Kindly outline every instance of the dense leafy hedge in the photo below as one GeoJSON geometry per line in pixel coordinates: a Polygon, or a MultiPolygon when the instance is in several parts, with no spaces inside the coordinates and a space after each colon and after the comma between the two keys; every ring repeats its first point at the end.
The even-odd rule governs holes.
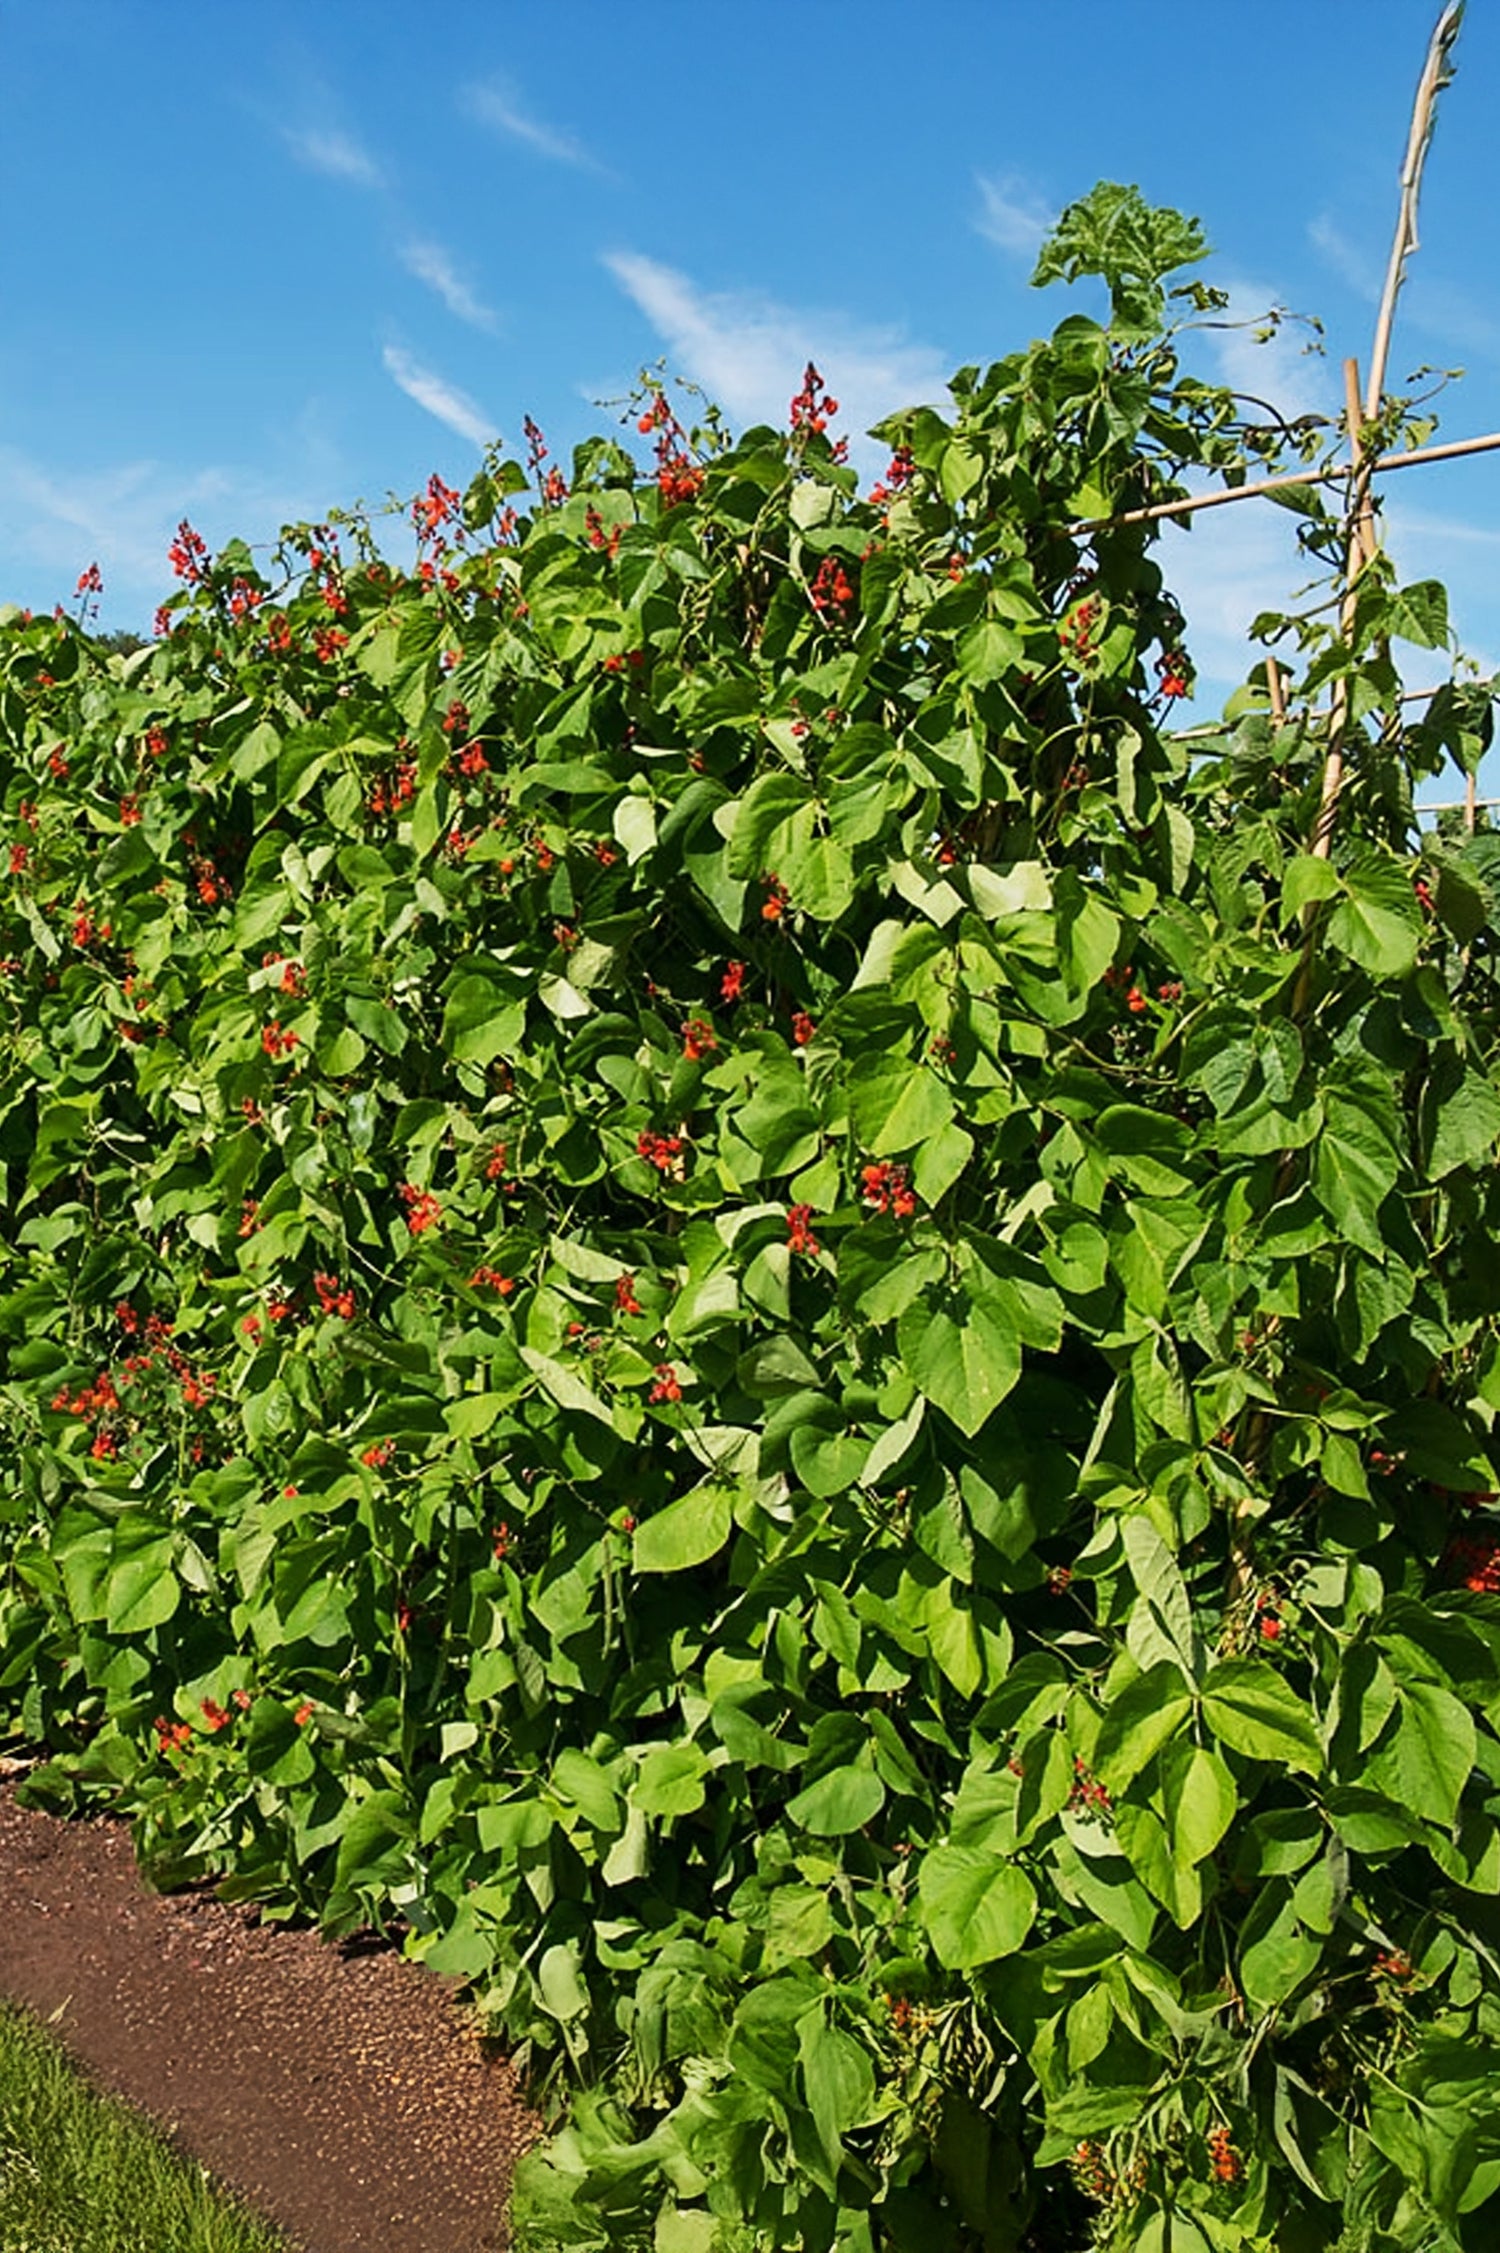
{"type": "MultiPolygon", "coordinates": [[[[844,2248],[1482,2246],[1500,2192],[1500,1539],[1483,1509],[1496,1473],[1495,840],[1413,845],[1411,777],[1479,752],[1488,694],[1458,686],[1404,715],[1389,637],[1445,642],[1442,593],[1367,567],[1352,643],[1316,611],[1295,633],[1294,717],[1278,729],[1253,688],[1207,739],[1164,731],[1191,672],[1148,527],[1073,528],[1171,490],[1194,464],[1237,475],[1290,440],[1180,369],[1162,278],[1202,251],[1195,227],[1106,187],[1066,214],[1039,276],[1103,274],[1114,310],[953,384],[953,411],[895,417],[887,478],[860,498],[814,370],[784,431],[684,430],[664,389],[639,402],[647,466],[603,442],[423,495],[414,570],[384,562],[361,521],[290,534],[271,566],[182,532],[157,644],[122,657],[68,621],[4,617],[0,1336],[0,1696],[10,1732],[51,1750],[34,1795],[115,1800],[163,1880],[209,1870],[281,1913],[406,1926],[412,1951],[467,1979],[568,2118],[524,2174],[517,2224],[531,2247],[844,2248]],[[1329,858],[1309,855],[1323,756],[1316,700],[1350,681],[1355,753],[1329,858]]],[[[1309,551],[1340,553],[1337,521],[1305,504],[1309,551]]]]}

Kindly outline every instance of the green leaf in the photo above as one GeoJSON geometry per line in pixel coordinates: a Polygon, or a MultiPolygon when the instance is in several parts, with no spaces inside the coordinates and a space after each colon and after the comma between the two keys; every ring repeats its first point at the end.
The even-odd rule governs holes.
{"type": "Polygon", "coordinates": [[[1203,1686],[1203,1710],[1206,1721],[1218,1739],[1232,1750],[1255,1759],[1279,1762],[1316,1776],[1321,1770],[1321,1750],[1313,1712],[1270,1664],[1257,1659],[1231,1659],[1214,1666],[1203,1686]]]}
{"type": "Polygon", "coordinates": [[[129,1513],[115,1527],[106,1592],[105,1624],[112,1633],[124,1636],[142,1634],[174,1617],[182,1590],[174,1566],[173,1540],[155,1522],[129,1513]]]}
{"type": "Polygon", "coordinates": [[[1473,1771],[1478,1751],[1475,1725],[1470,1709],[1449,1691],[1431,1682],[1398,1678],[1398,1711],[1367,1758],[1357,1780],[1402,1807],[1447,1829],[1455,1820],[1459,1798],[1473,1771]]]}
{"type": "Polygon", "coordinates": [[[1428,1179],[1439,1180],[1460,1168],[1480,1166],[1491,1157],[1500,1134],[1500,1097],[1489,1079],[1468,1067],[1458,1082],[1436,1105],[1427,1166],[1428,1179]]]}
{"type": "Polygon", "coordinates": [[[836,2174],[844,2159],[843,2137],[870,2117],[875,2099],[875,2076],[868,2051],[850,2035],[828,2024],[821,2004],[800,2021],[798,2048],[807,2099],[830,2170],[836,2174]]]}
{"type": "Polygon", "coordinates": [[[1119,1794],[1184,1727],[1193,1709],[1191,1694],[1180,1667],[1165,1658],[1127,1684],[1106,1706],[1093,1761],[1094,1771],[1110,1792],[1119,1794]]]}
{"type": "Polygon", "coordinates": [[[940,1962],[950,1969],[969,1969],[1012,1955],[1023,1945],[1035,1916],[1038,1901],[1030,1880],[1016,1865],[980,1848],[948,1844],[931,1848],[922,1860],[919,1876],[919,1896],[924,1923],[940,1962]]]}
{"type": "Polygon", "coordinates": [[[720,1484],[706,1482],[678,1500],[642,1519],[633,1536],[633,1564],[641,1573],[674,1573],[705,1563],[726,1545],[732,1526],[732,1490],[720,1484]]]}
{"type": "Polygon", "coordinates": [[[899,1316],[897,1333],[902,1362],[924,1396],[972,1438],[1016,1384],[1021,1372],[1021,1348],[1014,1329],[994,1305],[957,1289],[938,1295],[929,1289],[899,1316]]]}
{"type": "Polygon", "coordinates": [[[1338,896],[1343,888],[1338,874],[1326,857],[1298,853],[1286,865],[1282,887],[1283,906],[1288,919],[1300,917],[1307,906],[1338,896]]]}
{"type": "Polygon", "coordinates": [[[1414,967],[1422,934],[1422,918],[1406,870],[1396,863],[1367,858],[1356,863],[1345,875],[1345,897],[1327,919],[1327,941],[1378,980],[1403,977],[1414,967]]]}
{"type": "Polygon", "coordinates": [[[788,1801],[786,1811],[790,1820],[817,1836],[842,1836],[863,1829],[879,1812],[887,1797],[883,1782],[871,1766],[853,1764],[829,1769],[788,1801]]]}
{"type": "Polygon", "coordinates": [[[1166,1827],[1172,1853],[1179,1865],[1194,1865],[1206,1859],[1221,1842],[1237,1812],[1238,1798],[1233,1778],[1225,1762],[1212,1750],[1180,1738],[1169,1746],[1162,1760],[1162,1793],[1166,1827]]]}
{"type": "Polygon", "coordinates": [[[930,1065],[877,1056],[860,1061],[851,1072],[848,1089],[851,1119],[860,1144],[876,1158],[898,1156],[930,1140],[949,1126],[953,1115],[953,1101],[946,1087],[930,1065]]]}

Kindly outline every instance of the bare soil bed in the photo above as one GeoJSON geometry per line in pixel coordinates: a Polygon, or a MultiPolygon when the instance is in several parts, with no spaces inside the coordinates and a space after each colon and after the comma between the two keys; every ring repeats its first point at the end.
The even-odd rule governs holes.
{"type": "Polygon", "coordinates": [[[16,1806],[13,1786],[0,1786],[0,1994],[56,2020],[58,2034],[95,2080],[151,2114],[179,2144],[276,2222],[307,2253],[375,2253],[399,2242],[403,2253],[490,2253],[506,2244],[503,2218],[513,2165],[537,2128],[503,2062],[486,2056],[446,1985],[388,1948],[333,1947],[312,1932],[269,1926],[203,1888],[165,1897],[147,1892],[136,1873],[128,1829],[109,1818],[70,1822],[16,1806]]]}

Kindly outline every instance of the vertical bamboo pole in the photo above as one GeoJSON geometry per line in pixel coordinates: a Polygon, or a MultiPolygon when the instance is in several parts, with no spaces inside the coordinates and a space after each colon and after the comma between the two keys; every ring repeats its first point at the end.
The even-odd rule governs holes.
{"type": "Polygon", "coordinates": [[[1265,669],[1274,726],[1280,727],[1286,719],[1285,689],[1281,676],[1279,662],[1274,655],[1268,655],[1265,661],[1265,669]]]}
{"type": "MultiPolygon", "coordinates": [[[[1363,418],[1357,361],[1351,357],[1344,361],[1345,392],[1350,452],[1351,490],[1340,631],[1346,642],[1352,638],[1357,601],[1357,581],[1361,567],[1374,550],[1374,532],[1369,503],[1370,470],[1363,450],[1362,433],[1363,418]]],[[[1308,850],[1314,857],[1328,858],[1344,772],[1344,738],[1347,725],[1349,700],[1347,675],[1339,675],[1334,684],[1319,814],[1308,850]]]]}
{"type": "Polygon", "coordinates": [[[1434,30],[1416,93],[1406,154],[1401,173],[1401,197],[1397,223],[1373,342],[1365,407],[1366,420],[1374,420],[1381,411],[1396,302],[1409,256],[1418,246],[1417,215],[1422,173],[1433,130],[1437,96],[1452,79],[1451,55],[1464,14],[1464,0],[1449,0],[1434,30]]]}

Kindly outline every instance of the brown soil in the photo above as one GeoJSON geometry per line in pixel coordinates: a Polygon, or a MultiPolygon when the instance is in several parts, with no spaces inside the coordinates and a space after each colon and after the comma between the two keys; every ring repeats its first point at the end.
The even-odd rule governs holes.
{"type": "Polygon", "coordinates": [[[0,1787],[0,1994],[57,2020],[57,2032],[94,2079],[154,2116],[178,2142],[312,2253],[371,2253],[399,2242],[403,2253],[487,2253],[506,2244],[503,2216],[514,2161],[537,2131],[503,2063],[487,2058],[444,1983],[390,1951],[332,1947],[313,1932],[272,1927],[201,1889],[167,1897],[147,1893],[136,1875],[128,1829],[109,1819],[69,1822],[15,1806],[13,1787],[0,1787]]]}

